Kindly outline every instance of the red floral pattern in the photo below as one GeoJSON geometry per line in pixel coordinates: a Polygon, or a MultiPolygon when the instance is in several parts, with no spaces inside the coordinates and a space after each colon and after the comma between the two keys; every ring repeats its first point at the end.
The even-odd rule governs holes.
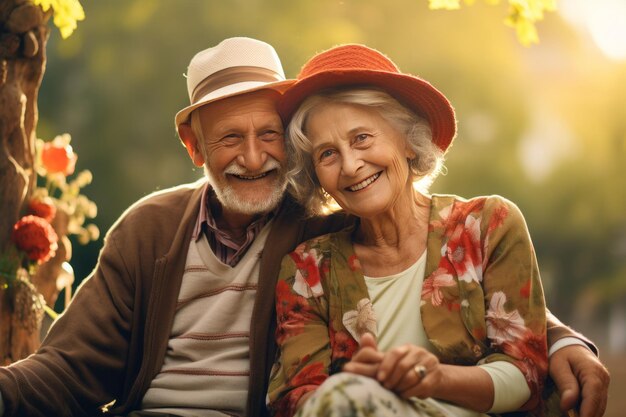
{"type": "MultiPolygon", "coordinates": [[[[540,392],[547,374],[547,351],[545,317],[542,289],[532,247],[523,218],[513,204],[499,197],[477,198],[469,201],[450,196],[433,196],[429,226],[426,273],[422,289],[421,317],[424,329],[438,350],[438,356],[443,363],[475,363],[479,360],[490,361],[505,360],[514,364],[523,372],[531,391],[531,398],[524,409],[535,409],[540,403],[540,392]]],[[[283,263],[277,290],[277,336],[279,356],[272,371],[267,403],[277,416],[291,416],[301,395],[312,390],[331,374],[341,371],[341,367],[358,349],[358,332],[349,331],[360,328],[345,318],[358,317],[369,300],[360,265],[350,242],[351,230],[318,238],[299,246],[283,263]],[[303,304],[296,307],[296,296],[303,304]]]]}
{"type": "Polygon", "coordinates": [[[320,278],[320,269],[319,262],[321,258],[317,253],[314,247],[307,252],[301,244],[295,251],[290,254],[297,268],[295,279],[294,289],[297,293],[306,298],[322,296],[322,288],[320,278]]]}

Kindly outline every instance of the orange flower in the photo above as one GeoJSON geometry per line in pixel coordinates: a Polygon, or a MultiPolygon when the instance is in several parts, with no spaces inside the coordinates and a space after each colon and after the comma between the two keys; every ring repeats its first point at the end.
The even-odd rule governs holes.
{"type": "Polygon", "coordinates": [[[63,143],[59,141],[54,141],[50,142],[46,142],[43,147],[41,158],[42,158],[42,163],[48,173],[53,174],[58,173],[62,173],[67,176],[72,174],[74,172],[77,156],[73,151],[71,145],[63,143]]]}
{"type": "Polygon", "coordinates": [[[11,238],[19,250],[24,251],[30,260],[35,261],[39,264],[45,262],[55,255],[58,245],[58,237],[51,225],[47,221],[40,217],[29,215],[23,217],[14,225],[11,238]]]}

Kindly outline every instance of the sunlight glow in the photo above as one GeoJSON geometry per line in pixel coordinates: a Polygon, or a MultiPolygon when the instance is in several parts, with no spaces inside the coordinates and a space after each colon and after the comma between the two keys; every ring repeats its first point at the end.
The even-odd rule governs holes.
{"type": "Polygon", "coordinates": [[[589,32],[594,42],[603,53],[611,59],[620,60],[626,60],[626,15],[626,2],[623,0],[598,0],[591,2],[587,0],[562,0],[559,4],[560,9],[565,17],[573,23],[589,32]]]}

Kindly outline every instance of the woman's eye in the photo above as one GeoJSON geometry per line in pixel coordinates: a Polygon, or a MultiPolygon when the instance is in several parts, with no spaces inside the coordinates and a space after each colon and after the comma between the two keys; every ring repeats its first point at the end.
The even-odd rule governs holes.
{"type": "Polygon", "coordinates": [[[356,141],[359,142],[363,141],[368,139],[371,135],[364,133],[363,133],[356,136],[356,141]]]}
{"type": "Polygon", "coordinates": [[[334,151],[330,149],[326,150],[323,150],[325,151],[321,152],[319,157],[321,161],[322,160],[326,159],[334,155],[334,151]]]}

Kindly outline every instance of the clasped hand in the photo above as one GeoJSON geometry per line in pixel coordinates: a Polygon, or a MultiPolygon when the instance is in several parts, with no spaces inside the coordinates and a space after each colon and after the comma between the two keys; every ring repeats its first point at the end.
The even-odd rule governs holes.
{"type": "Polygon", "coordinates": [[[434,396],[436,387],[441,383],[443,375],[439,361],[437,357],[422,347],[408,344],[397,347],[385,352],[379,350],[374,336],[369,333],[364,333],[361,338],[360,348],[348,363],[344,365],[344,371],[362,375],[375,379],[384,387],[394,392],[399,396],[406,399],[410,397],[426,398],[434,396]]]}

